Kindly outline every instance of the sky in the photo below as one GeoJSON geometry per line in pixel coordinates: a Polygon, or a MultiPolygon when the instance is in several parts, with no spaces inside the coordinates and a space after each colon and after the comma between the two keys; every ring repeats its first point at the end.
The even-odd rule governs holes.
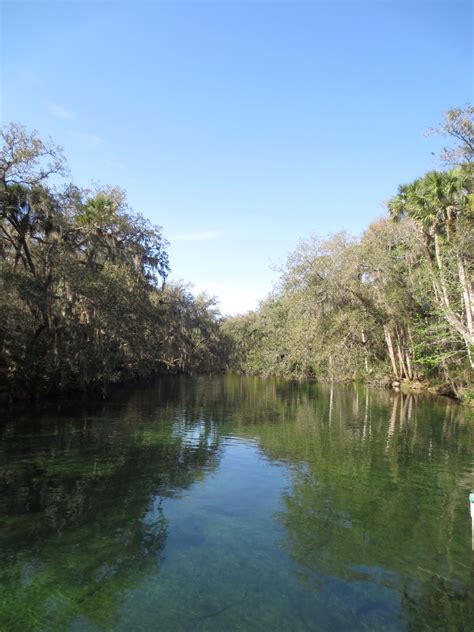
{"type": "Polygon", "coordinates": [[[301,239],[313,235],[324,237],[341,230],[359,235],[370,222],[385,213],[383,202],[396,193],[397,186],[439,166],[435,156],[443,141],[424,132],[440,123],[443,111],[473,101],[473,6],[470,2],[444,1],[277,1],[106,1],[4,2],[1,6],[1,121],[19,121],[63,146],[76,185],[113,184],[126,188],[131,207],[162,227],[169,246],[173,280],[183,280],[219,298],[223,313],[241,313],[253,308],[270,292],[287,257],[301,239]]]}

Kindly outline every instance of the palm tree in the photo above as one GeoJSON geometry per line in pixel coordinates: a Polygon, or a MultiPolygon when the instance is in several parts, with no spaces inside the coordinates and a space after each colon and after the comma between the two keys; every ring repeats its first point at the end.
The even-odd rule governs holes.
{"type": "Polygon", "coordinates": [[[474,301],[473,282],[464,258],[453,237],[464,220],[471,221],[473,217],[472,200],[473,181],[469,169],[458,168],[445,172],[433,171],[409,184],[400,187],[397,195],[388,202],[390,216],[396,221],[406,217],[413,221],[421,234],[431,274],[435,295],[447,321],[462,337],[465,343],[470,362],[474,369],[472,350],[474,344],[473,315],[474,301]],[[452,302],[458,303],[459,295],[453,301],[451,289],[454,284],[447,281],[447,266],[445,262],[456,261],[458,281],[461,288],[461,308],[457,309],[452,306],[452,302]]]}

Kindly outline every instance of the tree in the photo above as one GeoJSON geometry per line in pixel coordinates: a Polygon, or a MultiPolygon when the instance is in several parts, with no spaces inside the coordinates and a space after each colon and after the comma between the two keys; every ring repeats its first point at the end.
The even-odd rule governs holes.
{"type": "Polygon", "coordinates": [[[464,231],[472,232],[472,223],[474,216],[469,197],[473,192],[471,176],[461,169],[444,172],[432,172],[410,184],[401,186],[397,195],[388,204],[389,211],[393,219],[398,220],[404,217],[410,218],[417,228],[423,244],[425,256],[428,263],[436,301],[450,327],[462,337],[471,366],[474,368],[473,348],[474,342],[473,322],[474,318],[474,293],[472,259],[463,247],[465,242],[464,237],[458,238],[464,231]]]}
{"type": "Polygon", "coordinates": [[[3,128],[0,161],[0,387],[10,397],[29,395],[33,397],[45,392],[100,387],[105,396],[108,383],[148,376],[157,371],[187,371],[216,369],[222,366],[218,328],[219,317],[212,300],[194,296],[189,292],[168,290],[164,285],[170,270],[166,241],[161,230],[129,207],[125,192],[117,187],[104,187],[88,190],[58,180],[66,174],[62,151],[52,143],[45,143],[21,126],[13,124],[3,128]],[[170,335],[173,330],[181,330],[181,336],[170,335]]]}
{"type": "Polygon", "coordinates": [[[456,147],[444,147],[440,156],[442,161],[447,164],[459,164],[472,163],[474,160],[474,106],[467,105],[463,108],[453,108],[444,113],[444,119],[442,123],[439,127],[430,130],[431,133],[440,134],[447,137],[456,143],[456,147]]]}

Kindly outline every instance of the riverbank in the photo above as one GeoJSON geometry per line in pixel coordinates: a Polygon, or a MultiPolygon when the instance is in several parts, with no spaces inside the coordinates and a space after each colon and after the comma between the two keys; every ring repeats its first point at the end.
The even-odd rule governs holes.
{"type": "Polygon", "coordinates": [[[463,405],[474,407],[474,386],[462,386],[455,389],[451,384],[433,384],[416,381],[402,381],[392,385],[393,389],[406,393],[426,393],[439,396],[447,397],[463,405]]]}
{"type": "Polygon", "coordinates": [[[279,378],[291,381],[320,383],[327,384],[333,383],[338,384],[356,384],[398,392],[416,394],[423,394],[446,397],[460,404],[474,407],[474,384],[457,385],[456,387],[448,383],[438,383],[416,380],[394,380],[390,375],[379,376],[375,379],[338,379],[334,380],[289,376],[270,374],[266,375],[256,374],[248,374],[244,372],[237,372],[238,374],[245,375],[257,376],[263,379],[270,378],[279,378]]]}
{"type": "MultiPolygon", "coordinates": [[[[49,392],[32,394],[25,391],[16,391],[15,396],[9,392],[5,385],[0,385],[0,410],[14,408],[18,410],[23,410],[29,407],[40,407],[49,403],[66,402],[105,401],[124,389],[144,388],[160,379],[169,379],[180,375],[175,372],[164,371],[156,372],[140,378],[129,376],[121,381],[117,381],[106,385],[98,383],[91,385],[89,389],[53,390],[49,392]]],[[[457,391],[449,384],[435,384],[421,381],[393,380],[388,376],[374,380],[332,380],[333,384],[351,384],[408,394],[440,396],[445,397],[457,403],[474,409],[474,387],[460,387],[457,391]]],[[[202,377],[216,375],[235,374],[244,377],[258,377],[262,379],[281,379],[288,382],[315,384],[330,384],[331,380],[321,380],[280,376],[245,375],[244,373],[219,371],[214,373],[202,373],[197,375],[202,377]]],[[[190,377],[190,373],[181,373],[190,377]]]]}

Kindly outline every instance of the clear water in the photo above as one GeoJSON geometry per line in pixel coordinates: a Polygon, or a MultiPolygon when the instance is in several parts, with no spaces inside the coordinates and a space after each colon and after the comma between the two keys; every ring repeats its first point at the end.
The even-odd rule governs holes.
{"type": "Polygon", "coordinates": [[[326,630],[472,630],[474,626],[472,582],[471,527],[467,497],[472,486],[474,425],[471,413],[446,400],[402,395],[359,387],[333,387],[229,376],[213,378],[174,378],[118,395],[106,404],[72,405],[3,421],[0,430],[0,630],[32,630],[289,631],[326,630]]]}

